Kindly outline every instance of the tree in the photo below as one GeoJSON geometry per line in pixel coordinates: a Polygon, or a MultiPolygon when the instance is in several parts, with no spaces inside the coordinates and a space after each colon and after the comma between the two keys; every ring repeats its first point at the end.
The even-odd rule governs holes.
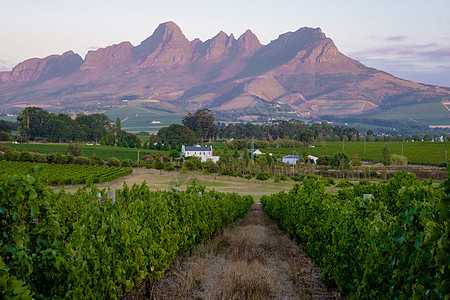
{"type": "Polygon", "coordinates": [[[165,167],[165,165],[162,160],[161,157],[156,157],[153,162],[152,164],[152,168],[156,169],[160,171],[160,175],[162,175],[162,171],[165,167]]]}
{"type": "Polygon", "coordinates": [[[345,152],[341,151],[334,154],[333,155],[331,159],[330,164],[333,169],[347,169],[349,168],[350,158],[345,152]]]}
{"type": "Polygon", "coordinates": [[[418,142],[416,141],[422,141],[421,136],[418,134],[417,133],[414,137],[414,141],[418,142]]]}
{"type": "Polygon", "coordinates": [[[70,142],[66,149],[65,153],[66,155],[81,156],[82,154],[82,150],[79,144],[78,143],[74,143],[70,142]]]}
{"type": "Polygon", "coordinates": [[[339,142],[340,141],[340,137],[336,134],[335,134],[332,139],[333,142],[339,142]]]}
{"type": "Polygon", "coordinates": [[[331,160],[331,156],[327,155],[320,155],[317,160],[317,164],[320,165],[330,165],[331,160]]]}
{"type": "Polygon", "coordinates": [[[210,160],[205,161],[207,162],[202,163],[204,172],[208,174],[217,173],[219,170],[219,166],[217,164],[210,160]]]}
{"type": "Polygon", "coordinates": [[[116,167],[120,167],[121,165],[121,164],[120,160],[115,157],[110,157],[107,162],[107,165],[111,167],[111,166],[116,167]]]}
{"type": "Polygon", "coordinates": [[[423,138],[423,140],[428,142],[431,141],[431,137],[430,134],[425,134],[423,138]]]}
{"type": "Polygon", "coordinates": [[[191,145],[197,142],[197,138],[195,132],[188,127],[184,125],[176,124],[171,125],[160,129],[157,135],[160,139],[166,143],[175,144],[179,144],[177,145],[184,144],[191,145]]]}
{"type": "Polygon", "coordinates": [[[176,150],[170,150],[169,153],[169,157],[171,157],[173,159],[179,158],[180,156],[180,152],[176,150]]]}
{"type": "Polygon", "coordinates": [[[389,145],[385,144],[382,150],[382,161],[383,165],[388,166],[391,164],[391,158],[388,146],[389,145]]]}
{"type": "Polygon", "coordinates": [[[310,144],[314,142],[314,131],[310,129],[308,129],[299,133],[298,137],[299,138],[297,139],[306,144],[310,144]]]}
{"type": "Polygon", "coordinates": [[[82,114],[78,114],[75,120],[78,125],[85,125],[88,129],[86,139],[91,141],[95,141],[97,142],[108,133],[108,128],[110,128],[110,123],[111,121],[105,114],[95,114],[88,115],[82,114]]]}
{"type": "Polygon", "coordinates": [[[38,107],[27,107],[22,110],[19,114],[17,118],[19,126],[18,127],[19,134],[29,140],[34,139],[41,136],[41,132],[43,128],[43,126],[46,121],[48,117],[48,112],[38,107]]]}
{"type": "Polygon", "coordinates": [[[211,110],[207,109],[200,109],[193,113],[189,113],[183,117],[182,121],[183,125],[187,126],[193,131],[194,131],[197,137],[205,139],[209,139],[209,141],[218,135],[219,131],[218,127],[215,123],[215,118],[211,110]]]}

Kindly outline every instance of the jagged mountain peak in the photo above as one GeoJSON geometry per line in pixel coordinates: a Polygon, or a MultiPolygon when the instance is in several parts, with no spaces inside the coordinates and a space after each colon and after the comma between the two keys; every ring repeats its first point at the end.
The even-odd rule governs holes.
{"type": "Polygon", "coordinates": [[[88,52],[84,61],[79,55],[69,51],[61,55],[54,55],[41,59],[30,59],[20,63],[11,72],[0,72],[0,103],[4,106],[44,103],[56,103],[59,108],[66,102],[101,101],[113,101],[126,93],[145,99],[156,97],[161,108],[182,112],[191,110],[191,105],[201,108],[206,107],[223,110],[231,110],[249,105],[257,105],[254,97],[287,105],[294,111],[308,111],[316,115],[315,107],[324,101],[367,101],[367,105],[357,106],[364,110],[379,106],[389,106],[442,97],[450,97],[450,89],[423,85],[399,79],[385,73],[367,67],[339,52],[332,39],[327,37],[320,28],[303,27],[293,32],[286,32],[266,45],[262,45],[256,35],[249,28],[237,40],[233,34],[229,35],[222,31],[204,42],[199,39],[188,40],[178,25],[171,21],[160,24],[140,45],[133,47],[129,41],[88,52]],[[396,102],[391,104],[393,98],[396,102]]]}
{"type": "Polygon", "coordinates": [[[258,50],[263,46],[260,42],[257,36],[249,29],[247,29],[237,40],[239,45],[240,51],[244,56],[248,56],[252,54],[258,50]]]}

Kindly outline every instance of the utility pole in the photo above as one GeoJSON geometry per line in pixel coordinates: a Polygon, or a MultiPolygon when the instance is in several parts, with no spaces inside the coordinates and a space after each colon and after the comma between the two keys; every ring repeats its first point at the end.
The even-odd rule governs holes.
{"type": "Polygon", "coordinates": [[[253,164],[254,162],[254,149],[255,151],[254,146],[254,137],[252,137],[252,145],[251,158],[253,164]]]}
{"type": "Polygon", "coordinates": [[[402,157],[404,154],[404,144],[402,142],[402,157]]]}
{"type": "Polygon", "coordinates": [[[139,158],[140,150],[138,150],[137,160],[137,164],[139,168],[140,161],[139,163],[139,158]]]}

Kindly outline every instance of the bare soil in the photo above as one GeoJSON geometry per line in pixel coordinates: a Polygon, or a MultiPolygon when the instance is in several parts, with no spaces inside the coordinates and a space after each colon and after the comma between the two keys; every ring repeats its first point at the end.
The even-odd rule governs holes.
{"type": "Polygon", "coordinates": [[[296,243],[290,240],[262,210],[260,203],[255,203],[243,219],[226,228],[213,239],[195,247],[188,253],[177,258],[163,278],[156,282],[143,284],[139,292],[133,292],[125,296],[126,299],[341,299],[339,292],[335,290],[327,290],[321,282],[319,268],[315,267],[296,243]]]}

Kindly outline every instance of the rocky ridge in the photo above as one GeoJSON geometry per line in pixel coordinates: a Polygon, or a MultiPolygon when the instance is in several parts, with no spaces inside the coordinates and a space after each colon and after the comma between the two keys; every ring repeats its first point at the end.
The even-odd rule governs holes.
{"type": "MultiPolygon", "coordinates": [[[[88,52],[84,60],[79,55],[69,51],[61,55],[52,55],[42,59],[33,58],[20,63],[10,72],[0,72],[0,103],[6,107],[18,105],[56,104],[60,107],[72,102],[87,103],[94,101],[116,101],[129,94],[138,99],[157,99],[159,107],[181,113],[203,107],[226,111],[263,107],[282,107],[297,113],[325,114],[323,103],[364,103],[357,113],[377,107],[391,107],[430,99],[449,97],[450,89],[416,83],[400,79],[384,72],[369,68],[339,52],[333,41],[323,33],[321,29],[304,27],[292,32],[285,33],[265,46],[261,44],[255,34],[248,30],[236,39],[233,34],[229,35],[222,31],[212,38],[203,42],[197,38],[190,42],[174,22],[167,22],[158,26],[153,34],[136,46],[127,41],[88,52]]],[[[350,111],[334,111],[345,114],[350,111]]]]}

